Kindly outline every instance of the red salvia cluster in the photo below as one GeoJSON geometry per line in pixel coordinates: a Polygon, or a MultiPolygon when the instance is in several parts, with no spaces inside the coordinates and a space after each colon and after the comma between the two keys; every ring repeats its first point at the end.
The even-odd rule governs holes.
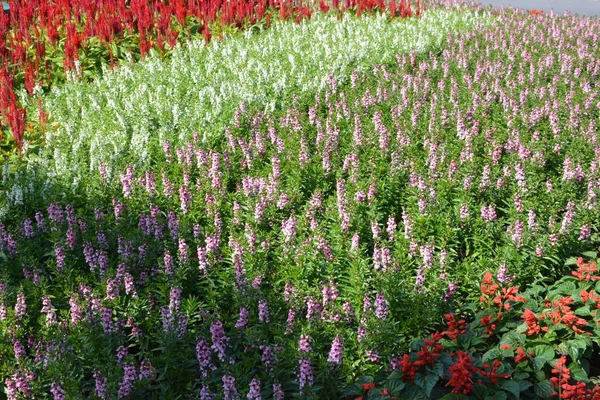
{"type": "Polygon", "coordinates": [[[442,333],[436,332],[431,335],[430,339],[423,339],[424,344],[421,349],[417,354],[417,359],[412,363],[408,354],[404,354],[402,359],[398,364],[404,374],[403,381],[414,381],[416,373],[421,367],[429,365],[434,365],[436,361],[440,356],[441,351],[445,348],[439,343],[442,338],[442,333]]]}
{"type": "Polygon", "coordinates": [[[538,323],[538,321],[547,320],[551,321],[553,325],[561,324],[571,329],[578,334],[586,334],[591,335],[591,333],[583,330],[584,327],[588,326],[588,322],[584,319],[577,316],[570,306],[575,301],[569,296],[566,296],[553,300],[552,303],[547,302],[547,306],[552,308],[538,316],[527,308],[522,314],[521,318],[524,319],[528,329],[526,333],[529,336],[539,333],[541,331],[547,332],[549,327],[541,327],[538,323]]]}
{"type": "Polygon", "coordinates": [[[466,321],[463,319],[456,321],[454,314],[450,313],[444,315],[445,320],[446,318],[447,330],[443,332],[442,331],[442,335],[447,337],[451,340],[455,340],[461,335],[467,333],[466,326],[466,321]]]}
{"type": "Polygon", "coordinates": [[[522,319],[524,319],[528,329],[526,333],[527,336],[531,336],[536,334],[541,331],[548,332],[548,327],[542,327],[538,324],[538,320],[543,320],[544,316],[537,317],[535,313],[529,309],[525,309],[525,310],[521,316],[522,319]]]}
{"type": "Polygon", "coordinates": [[[588,389],[585,383],[581,382],[577,382],[573,384],[568,383],[571,379],[569,367],[566,367],[566,356],[562,355],[557,361],[553,363],[554,368],[550,371],[554,376],[550,378],[551,385],[556,388],[554,395],[558,395],[558,399],[585,400],[596,400],[600,398],[600,386],[596,385],[594,388],[588,389]]]}
{"type": "Polygon", "coordinates": [[[496,328],[496,324],[492,322],[497,320],[491,315],[483,316],[480,320],[481,324],[487,328],[483,331],[484,334],[491,335],[493,334],[496,328]]]}
{"type": "Polygon", "coordinates": [[[573,311],[572,311],[570,306],[574,301],[569,295],[555,300],[552,303],[553,309],[545,314],[550,319],[554,325],[561,323],[571,328],[575,333],[582,334],[587,334],[591,335],[591,333],[582,330],[581,327],[587,326],[588,322],[584,319],[577,317],[573,311]]]}
{"type": "Polygon", "coordinates": [[[501,368],[502,364],[499,360],[495,359],[491,365],[487,364],[483,364],[483,369],[479,369],[477,370],[481,376],[486,377],[491,384],[496,384],[500,378],[501,379],[509,378],[511,374],[506,374],[498,373],[498,370],[501,368]]]}
{"type": "Polygon", "coordinates": [[[579,257],[576,263],[577,269],[576,271],[572,271],[572,275],[576,277],[580,280],[593,281],[600,280],[600,275],[597,275],[598,270],[596,262],[588,263],[584,263],[583,258],[579,257]]]}
{"type": "Polygon", "coordinates": [[[522,347],[518,347],[517,350],[517,354],[515,357],[515,361],[517,364],[526,360],[530,357],[532,357],[535,355],[534,351],[529,351],[529,353],[526,352],[522,347]]]}
{"type": "Polygon", "coordinates": [[[452,394],[469,394],[473,388],[473,372],[481,372],[473,364],[473,360],[472,356],[464,351],[458,351],[456,354],[456,360],[454,364],[449,367],[450,373],[450,379],[446,384],[446,386],[452,387],[452,394]]]}
{"type": "Polygon", "coordinates": [[[493,275],[489,271],[484,274],[484,277],[480,288],[482,294],[480,298],[480,302],[485,302],[489,300],[490,297],[495,297],[499,288],[499,285],[493,282],[493,275]]]}
{"type": "Polygon", "coordinates": [[[389,9],[392,16],[408,17],[421,15],[420,1],[402,0],[341,0],[213,0],[102,0],[9,0],[10,14],[0,12],[0,57],[2,61],[0,76],[0,128],[3,122],[10,125],[19,153],[22,145],[24,129],[27,120],[25,110],[18,105],[14,91],[14,84],[23,85],[30,94],[36,86],[49,86],[52,82],[52,68],[60,68],[66,71],[75,71],[79,57],[84,54],[94,38],[108,51],[111,69],[116,64],[112,48],[126,37],[137,35],[137,53],[143,59],[153,48],[161,52],[168,48],[173,48],[182,34],[188,39],[195,30],[203,35],[206,41],[212,40],[213,28],[218,29],[228,26],[243,28],[264,20],[268,28],[272,14],[278,14],[283,20],[292,19],[297,22],[310,17],[315,10],[344,12],[351,9],[359,15],[366,11],[389,9]],[[62,66],[52,64],[47,57],[48,46],[58,46],[62,41],[64,55],[62,66]]]}

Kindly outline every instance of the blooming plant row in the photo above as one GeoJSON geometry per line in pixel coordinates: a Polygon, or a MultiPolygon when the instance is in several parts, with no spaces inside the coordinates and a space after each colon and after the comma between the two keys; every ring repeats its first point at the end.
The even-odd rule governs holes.
{"type": "Polygon", "coordinates": [[[600,367],[597,360],[600,352],[600,276],[596,261],[584,262],[583,258],[578,258],[572,276],[566,276],[551,285],[534,284],[521,293],[517,287],[500,283],[488,272],[482,281],[480,302],[466,306],[471,311],[477,311],[470,324],[457,313],[444,314],[446,328],[412,344],[412,351],[396,358],[390,363],[391,374],[381,382],[374,382],[372,377],[364,377],[345,390],[348,395],[365,394],[355,398],[366,399],[409,399],[422,398],[447,399],[492,398],[496,399],[521,398],[600,399],[600,385],[592,383],[591,378],[599,379],[600,367]]]}
{"type": "MultiPolygon", "coordinates": [[[[90,80],[102,75],[103,68],[129,60],[143,59],[151,50],[156,50],[162,58],[179,43],[201,35],[207,43],[214,34],[221,36],[242,29],[269,27],[272,16],[281,20],[293,19],[296,23],[318,12],[354,13],[358,15],[375,10],[385,11],[389,8],[391,16],[403,18],[421,14],[420,2],[412,4],[410,0],[393,1],[371,0],[349,0],[328,2],[311,0],[302,2],[264,0],[252,1],[192,0],[144,1],[110,0],[99,2],[92,0],[69,1],[65,0],[9,0],[10,12],[0,13],[0,122],[9,126],[17,151],[21,152],[28,119],[25,108],[18,101],[18,89],[23,88],[31,95],[36,89],[48,88],[54,83],[64,81],[68,74],[90,80]]],[[[39,112],[44,113],[40,102],[39,112]]],[[[4,134],[0,130],[0,141],[4,134]]],[[[42,115],[39,122],[44,123],[42,115]]]]}
{"type": "Polygon", "coordinates": [[[47,140],[43,150],[43,160],[51,164],[41,168],[72,182],[97,169],[100,162],[122,168],[124,159],[137,166],[150,164],[162,141],[169,140],[177,144],[190,139],[194,130],[208,137],[223,135],[223,129],[232,119],[240,102],[245,102],[248,107],[271,111],[289,104],[292,95],[312,99],[317,91],[325,85],[324,72],[329,71],[337,77],[349,77],[354,68],[366,69],[375,63],[392,62],[396,54],[415,50],[421,52],[440,46],[448,30],[468,29],[487,19],[472,11],[448,10],[431,10],[420,19],[390,20],[388,14],[365,15],[361,19],[346,13],[341,19],[332,14],[319,14],[299,24],[276,23],[266,32],[235,37],[205,45],[203,41],[193,41],[187,46],[176,49],[169,61],[165,62],[158,56],[150,57],[139,65],[122,68],[93,83],[71,82],[44,96],[29,99],[28,113],[35,122],[40,99],[47,115],[44,129],[47,140]],[[73,115],[81,115],[85,118],[74,119],[73,115]]]}

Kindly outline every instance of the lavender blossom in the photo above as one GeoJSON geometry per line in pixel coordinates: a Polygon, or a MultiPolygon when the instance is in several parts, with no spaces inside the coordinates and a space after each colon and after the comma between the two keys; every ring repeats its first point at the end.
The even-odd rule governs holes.
{"type": "Polygon", "coordinates": [[[247,395],[247,399],[252,400],[262,400],[262,398],[260,392],[260,382],[261,381],[256,378],[254,378],[250,383],[249,388],[249,392],[247,395]]]}
{"type": "Polygon", "coordinates": [[[210,329],[212,337],[212,344],[211,348],[216,351],[218,357],[222,362],[225,361],[226,355],[225,351],[229,340],[225,334],[223,327],[222,321],[217,321],[211,325],[210,329]]]}
{"type": "Polygon", "coordinates": [[[299,384],[301,390],[306,386],[312,386],[314,378],[311,364],[310,359],[302,359],[298,361],[300,366],[299,379],[299,384]]]}
{"type": "Polygon", "coordinates": [[[235,378],[232,376],[226,375],[222,377],[223,387],[223,399],[226,400],[232,400],[239,399],[239,395],[235,386],[235,378]]]}
{"type": "Polygon", "coordinates": [[[267,307],[267,303],[264,299],[260,299],[258,307],[258,311],[259,321],[263,323],[268,323],[270,322],[268,306],[267,307]]]}
{"type": "Polygon", "coordinates": [[[376,311],[375,309],[375,314],[377,318],[382,319],[386,319],[388,314],[388,308],[386,300],[383,294],[384,293],[378,293],[376,296],[375,305],[376,311]]]}
{"type": "Polygon", "coordinates": [[[15,307],[15,314],[17,318],[17,319],[22,320],[26,313],[27,306],[26,303],[26,299],[23,293],[21,291],[17,296],[17,301],[15,307]]]}
{"type": "Polygon", "coordinates": [[[338,335],[334,339],[331,346],[327,361],[335,364],[340,365],[342,361],[343,347],[343,341],[338,335]]]}

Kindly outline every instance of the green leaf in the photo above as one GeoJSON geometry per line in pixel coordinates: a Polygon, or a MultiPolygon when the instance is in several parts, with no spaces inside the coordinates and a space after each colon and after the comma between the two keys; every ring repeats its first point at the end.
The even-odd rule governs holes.
{"type": "Polygon", "coordinates": [[[585,351],[586,347],[586,343],[584,340],[580,339],[575,339],[573,340],[568,340],[567,343],[567,347],[568,353],[572,360],[575,361],[579,360],[585,351]]]}
{"type": "Polygon", "coordinates": [[[581,307],[575,310],[575,315],[581,316],[584,317],[589,316],[591,315],[591,311],[590,307],[586,305],[587,306],[581,307]]]}
{"type": "Polygon", "coordinates": [[[482,362],[485,363],[486,363],[491,360],[498,359],[500,356],[500,351],[497,349],[499,348],[492,348],[482,355],[482,362]]]}
{"type": "Polygon", "coordinates": [[[455,394],[448,394],[446,395],[439,400],[461,400],[468,399],[468,397],[463,395],[455,394]]]}
{"type": "Polygon", "coordinates": [[[557,286],[550,290],[549,291],[549,297],[551,298],[555,295],[557,294],[570,296],[571,294],[575,292],[577,288],[575,283],[574,282],[570,280],[566,280],[566,278],[562,278],[559,282],[563,282],[557,285],[557,286]]]}
{"type": "Polygon", "coordinates": [[[538,345],[533,347],[534,355],[535,358],[541,358],[549,362],[555,359],[555,351],[553,347],[549,345],[538,345]]]}
{"type": "Polygon", "coordinates": [[[405,392],[403,396],[403,399],[420,400],[429,400],[429,397],[424,394],[420,387],[415,384],[411,383],[407,384],[405,392]]]}
{"type": "Polygon", "coordinates": [[[429,373],[425,374],[417,373],[415,377],[415,382],[423,391],[428,398],[431,396],[431,392],[441,377],[437,374],[429,373]]]}
{"type": "Polygon", "coordinates": [[[361,385],[358,383],[354,383],[343,390],[344,395],[353,397],[356,396],[360,396],[363,392],[361,385]]]}
{"type": "Polygon", "coordinates": [[[387,386],[392,396],[396,396],[400,395],[402,390],[403,390],[406,385],[404,381],[398,380],[392,380],[388,381],[386,386],[387,386]]]}
{"type": "Polygon", "coordinates": [[[489,395],[493,394],[491,390],[488,386],[482,384],[478,384],[476,383],[473,388],[473,392],[477,398],[484,398],[489,395]]]}
{"type": "Polygon", "coordinates": [[[526,339],[526,335],[521,333],[517,333],[513,331],[511,331],[504,335],[500,341],[500,345],[505,344],[509,344],[512,348],[516,348],[521,346],[525,341],[526,339]]]}
{"type": "Polygon", "coordinates": [[[502,389],[509,392],[515,396],[517,400],[520,398],[520,394],[521,390],[520,386],[518,382],[514,380],[505,380],[507,381],[502,381],[499,385],[502,389]]]}
{"type": "Polygon", "coordinates": [[[569,370],[570,368],[572,378],[576,380],[577,381],[585,382],[586,383],[590,382],[590,380],[587,373],[578,363],[574,362],[569,365],[569,370]]]}
{"type": "Polygon", "coordinates": [[[484,398],[484,400],[506,400],[507,398],[507,397],[506,393],[502,391],[498,391],[492,395],[489,395],[484,398]]]}
{"type": "Polygon", "coordinates": [[[554,389],[549,381],[550,380],[543,380],[545,381],[538,382],[534,384],[534,393],[541,398],[548,398],[554,393],[554,389]]]}
{"type": "Polygon", "coordinates": [[[534,357],[532,360],[534,371],[537,371],[535,372],[542,370],[542,369],[548,361],[548,360],[542,357],[534,357]]]}
{"type": "Polygon", "coordinates": [[[516,371],[513,376],[513,379],[516,380],[525,380],[529,378],[529,373],[525,372],[516,373],[516,371]]]}
{"type": "Polygon", "coordinates": [[[575,265],[577,261],[577,257],[569,257],[565,262],[565,266],[568,266],[575,265]]]}

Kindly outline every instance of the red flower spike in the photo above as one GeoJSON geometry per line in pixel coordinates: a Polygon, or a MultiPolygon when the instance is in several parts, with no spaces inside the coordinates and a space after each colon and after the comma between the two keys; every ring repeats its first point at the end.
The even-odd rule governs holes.
{"type": "Polygon", "coordinates": [[[452,313],[444,314],[446,321],[448,330],[441,333],[441,335],[446,336],[451,340],[457,339],[459,335],[465,334],[467,333],[466,326],[466,320],[462,319],[456,322],[455,317],[452,313]]]}
{"type": "Polygon", "coordinates": [[[415,379],[415,375],[418,369],[418,367],[413,364],[410,360],[410,358],[408,354],[404,354],[402,359],[399,363],[399,365],[404,375],[402,379],[404,381],[414,381],[415,379]]]}
{"type": "Polygon", "coordinates": [[[449,367],[451,377],[446,386],[452,387],[452,394],[469,394],[473,388],[473,372],[480,372],[473,364],[473,360],[471,356],[464,351],[457,351],[457,360],[453,365],[449,367]]]}
{"type": "Polygon", "coordinates": [[[528,330],[526,333],[527,336],[531,336],[536,334],[543,330],[547,332],[547,327],[541,328],[538,323],[537,324],[538,319],[534,313],[530,309],[526,309],[520,317],[525,320],[528,330]]]}
{"type": "Polygon", "coordinates": [[[494,332],[496,328],[496,324],[492,323],[493,316],[491,315],[487,315],[489,316],[482,317],[480,320],[481,324],[485,326],[487,328],[482,332],[485,334],[492,335],[494,332]]]}
{"type": "Polygon", "coordinates": [[[490,384],[496,384],[499,379],[505,379],[510,377],[510,374],[498,374],[497,371],[502,365],[500,361],[495,359],[490,367],[488,364],[483,364],[484,370],[479,370],[478,369],[479,374],[487,378],[490,384]],[[487,371],[484,369],[490,369],[487,371]]]}

